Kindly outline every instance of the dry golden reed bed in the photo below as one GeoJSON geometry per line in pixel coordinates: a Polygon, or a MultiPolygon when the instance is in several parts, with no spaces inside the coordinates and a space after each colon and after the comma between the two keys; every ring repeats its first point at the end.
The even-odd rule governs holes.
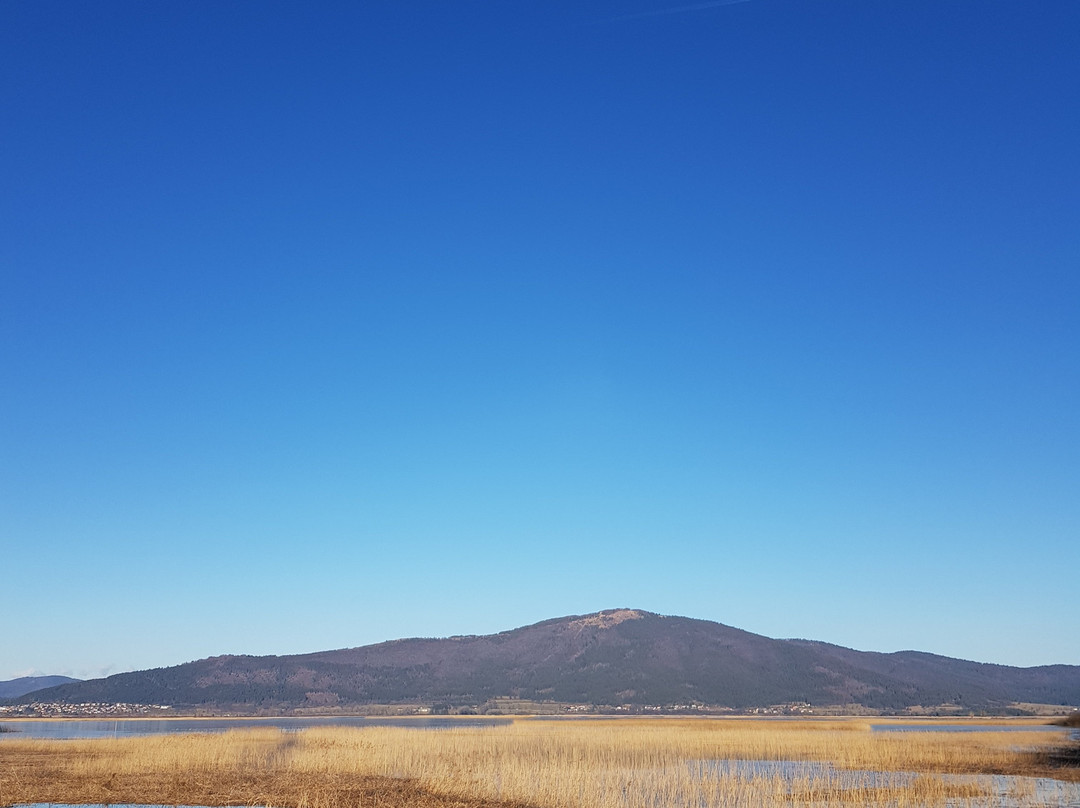
{"type": "MultiPolygon", "coordinates": [[[[1016,749],[1046,749],[1064,743],[1061,734],[1045,732],[959,733],[874,733],[862,721],[766,721],[699,719],[600,719],[573,721],[518,721],[495,727],[466,727],[438,730],[385,727],[310,729],[296,734],[265,729],[239,730],[220,734],[164,735],[102,740],[22,740],[7,738],[0,741],[0,805],[37,802],[257,805],[321,808],[414,806],[418,808],[504,806],[547,808],[680,808],[687,806],[941,806],[987,794],[980,785],[942,778],[942,773],[997,773],[1077,779],[1078,769],[1051,769],[1038,754],[1016,749]],[[729,759],[825,761],[839,768],[887,773],[843,788],[811,767],[791,778],[772,774],[724,774],[702,761],[729,759]],[[891,773],[920,772],[917,778],[891,773]]],[[[1033,790],[1019,783],[1011,796],[1015,805],[1035,805],[1033,790]]]]}

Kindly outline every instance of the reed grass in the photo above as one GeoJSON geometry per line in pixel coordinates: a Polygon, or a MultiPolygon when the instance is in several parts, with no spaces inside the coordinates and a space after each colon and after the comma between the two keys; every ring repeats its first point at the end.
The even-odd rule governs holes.
{"type": "MultiPolygon", "coordinates": [[[[237,730],[221,734],[167,735],[85,741],[3,740],[0,744],[0,805],[28,802],[151,802],[168,804],[261,805],[321,808],[368,805],[393,806],[532,806],[539,808],[696,808],[700,806],[955,806],[990,797],[980,783],[943,776],[984,773],[1073,777],[1078,769],[1051,770],[1039,756],[1063,741],[1057,732],[879,733],[862,720],[804,721],[626,718],[614,720],[554,721],[518,720],[496,727],[459,727],[439,730],[386,727],[308,729],[297,734],[268,729],[237,730]],[[724,768],[714,761],[807,761],[803,768],[781,773],[767,767],[724,768]],[[813,761],[851,772],[843,779],[813,761]]],[[[1038,805],[1035,792],[1017,780],[1011,805],[1038,805]]]]}

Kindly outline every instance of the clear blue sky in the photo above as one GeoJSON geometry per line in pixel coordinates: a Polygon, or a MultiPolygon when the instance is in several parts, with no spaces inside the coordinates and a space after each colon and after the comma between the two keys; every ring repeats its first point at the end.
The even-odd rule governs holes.
{"type": "Polygon", "coordinates": [[[868,650],[917,649],[1006,664],[1080,663],[1080,2],[1076,0],[750,0],[718,4],[635,0],[338,3],[6,0],[0,17],[0,679],[36,672],[87,676],[177,663],[218,653],[298,653],[404,637],[493,632],[555,616],[625,606],[718,621],[775,637],[810,637],[868,650]]]}

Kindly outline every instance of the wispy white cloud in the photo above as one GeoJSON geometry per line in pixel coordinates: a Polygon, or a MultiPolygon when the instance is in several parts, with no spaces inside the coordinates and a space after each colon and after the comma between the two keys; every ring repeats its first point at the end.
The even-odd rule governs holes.
{"type": "Polygon", "coordinates": [[[81,679],[105,678],[118,670],[118,666],[114,662],[100,666],[89,666],[77,668],[62,666],[52,669],[26,668],[6,671],[0,671],[0,681],[19,678],[58,675],[81,679]]]}
{"type": "Polygon", "coordinates": [[[107,677],[117,670],[117,667],[113,662],[102,666],[78,668],[64,670],[59,674],[80,679],[94,679],[107,677]]]}

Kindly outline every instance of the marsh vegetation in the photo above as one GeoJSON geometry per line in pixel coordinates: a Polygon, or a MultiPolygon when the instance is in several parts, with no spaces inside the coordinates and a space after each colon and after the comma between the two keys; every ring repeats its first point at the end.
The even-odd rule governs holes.
{"type": "Polygon", "coordinates": [[[1041,731],[885,733],[871,731],[869,723],[855,720],[795,721],[678,719],[577,720],[573,721],[516,721],[500,726],[426,730],[390,727],[311,729],[295,733],[260,728],[213,735],[167,735],[132,738],[59,741],[9,738],[0,743],[0,805],[36,802],[121,803],[294,806],[298,808],[343,808],[347,806],[533,806],[537,808],[612,808],[757,805],[982,806],[1067,805],[1080,798],[1080,769],[1061,765],[1053,755],[1066,743],[1064,734],[1041,731]]]}

